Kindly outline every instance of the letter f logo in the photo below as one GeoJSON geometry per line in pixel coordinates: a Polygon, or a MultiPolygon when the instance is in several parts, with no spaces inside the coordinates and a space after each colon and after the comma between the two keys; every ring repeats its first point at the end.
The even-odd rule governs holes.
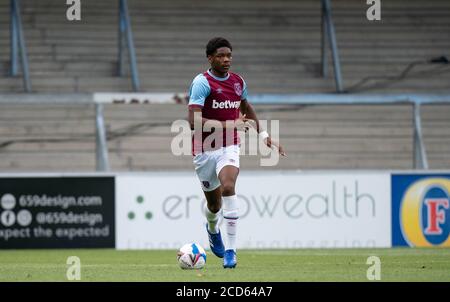
{"type": "Polygon", "coordinates": [[[444,198],[440,198],[434,199],[430,198],[425,200],[425,203],[427,207],[427,226],[425,230],[425,234],[430,235],[439,235],[443,233],[443,229],[439,225],[445,223],[446,218],[445,215],[445,211],[439,206],[441,206],[445,209],[449,209],[449,200],[444,198]]]}

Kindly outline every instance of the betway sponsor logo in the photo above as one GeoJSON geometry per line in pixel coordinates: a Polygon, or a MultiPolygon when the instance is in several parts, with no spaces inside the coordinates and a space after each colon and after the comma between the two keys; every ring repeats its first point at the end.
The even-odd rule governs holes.
{"type": "Polygon", "coordinates": [[[240,101],[232,101],[228,100],[220,102],[214,99],[212,104],[212,108],[215,109],[238,109],[240,105],[240,101]]]}

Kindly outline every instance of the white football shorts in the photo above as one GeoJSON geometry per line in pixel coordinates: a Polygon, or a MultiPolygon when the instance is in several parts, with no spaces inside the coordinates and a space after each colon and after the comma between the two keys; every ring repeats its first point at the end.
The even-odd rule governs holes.
{"type": "Polygon", "coordinates": [[[196,172],[201,184],[202,189],[207,192],[214,190],[220,186],[220,182],[218,176],[222,168],[228,165],[231,165],[239,168],[239,159],[240,147],[237,145],[231,145],[226,147],[222,147],[219,149],[210,151],[206,151],[200,154],[194,156],[193,162],[195,167],[196,172]]]}

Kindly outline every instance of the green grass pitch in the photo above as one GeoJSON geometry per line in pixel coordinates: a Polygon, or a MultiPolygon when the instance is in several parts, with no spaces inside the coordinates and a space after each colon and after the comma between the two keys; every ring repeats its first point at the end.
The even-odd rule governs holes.
{"type": "Polygon", "coordinates": [[[381,281],[450,281],[450,249],[436,248],[423,249],[397,248],[393,249],[298,249],[276,250],[238,250],[238,264],[236,269],[223,269],[221,260],[208,251],[206,267],[200,270],[183,270],[178,267],[175,250],[120,251],[108,249],[38,250],[0,250],[0,281],[67,281],[66,273],[69,266],[66,262],[69,256],[76,256],[80,258],[81,266],[81,281],[184,281],[188,282],[217,281],[344,281],[367,281],[366,274],[369,267],[366,263],[368,256],[378,256],[381,261],[381,281]]]}

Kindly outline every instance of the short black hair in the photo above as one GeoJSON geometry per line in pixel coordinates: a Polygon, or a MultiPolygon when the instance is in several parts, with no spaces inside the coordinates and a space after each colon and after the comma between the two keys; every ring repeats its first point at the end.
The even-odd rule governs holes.
{"type": "Polygon", "coordinates": [[[206,46],[206,56],[212,55],[217,49],[222,47],[226,47],[230,48],[231,51],[232,49],[232,47],[229,41],[224,38],[220,37],[216,37],[212,39],[211,39],[206,46]]]}

